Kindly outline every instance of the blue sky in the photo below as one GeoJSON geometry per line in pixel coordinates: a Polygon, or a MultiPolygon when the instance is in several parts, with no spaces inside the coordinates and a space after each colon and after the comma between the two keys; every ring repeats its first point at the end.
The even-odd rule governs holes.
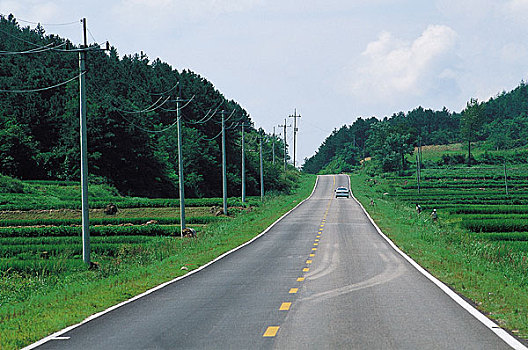
{"type": "Polygon", "coordinates": [[[226,97],[238,101],[250,114],[256,125],[270,132],[296,109],[300,114],[297,150],[298,163],[312,155],[332,130],[351,123],[358,117],[389,116],[396,112],[411,110],[420,105],[426,108],[460,111],[470,98],[488,99],[504,90],[509,91],[528,78],[528,0],[433,0],[429,1],[405,0],[329,0],[325,1],[297,0],[268,1],[264,0],[176,0],[80,1],[0,0],[0,14],[12,13],[19,19],[43,23],[47,33],[56,33],[77,43],[81,41],[81,24],[63,26],[45,25],[72,22],[86,16],[91,36],[99,42],[108,41],[117,48],[121,55],[144,51],[151,60],[159,57],[179,70],[190,69],[210,80],[226,97]]]}

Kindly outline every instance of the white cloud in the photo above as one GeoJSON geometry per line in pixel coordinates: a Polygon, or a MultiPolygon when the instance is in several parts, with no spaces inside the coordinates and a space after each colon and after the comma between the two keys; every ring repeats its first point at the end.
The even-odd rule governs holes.
{"type": "Polygon", "coordinates": [[[397,38],[387,32],[381,33],[376,41],[369,43],[361,55],[360,59],[349,67],[346,75],[348,88],[348,92],[364,101],[377,102],[390,102],[398,100],[424,96],[439,91],[446,85],[452,85],[456,75],[456,69],[453,63],[455,55],[454,50],[457,37],[456,32],[449,27],[442,25],[430,25],[420,36],[410,43],[397,38]]]}

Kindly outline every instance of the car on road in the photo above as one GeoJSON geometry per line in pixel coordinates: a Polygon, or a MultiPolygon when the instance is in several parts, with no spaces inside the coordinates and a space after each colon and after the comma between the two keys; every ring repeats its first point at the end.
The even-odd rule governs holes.
{"type": "Polygon", "coordinates": [[[335,190],[335,196],[336,198],[340,197],[344,197],[349,198],[350,196],[350,190],[346,187],[344,187],[340,186],[342,187],[337,187],[335,190]]]}

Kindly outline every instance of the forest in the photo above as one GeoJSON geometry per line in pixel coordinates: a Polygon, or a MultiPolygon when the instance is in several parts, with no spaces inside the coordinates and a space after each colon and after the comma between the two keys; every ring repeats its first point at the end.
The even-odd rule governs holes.
{"type": "MultiPolygon", "coordinates": [[[[313,156],[304,160],[303,170],[310,173],[317,173],[321,172],[336,173],[347,171],[360,164],[363,159],[371,157],[374,170],[378,172],[403,171],[409,166],[405,156],[413,154],[415,147],[430,145],[441,145],[453,143],[465,143],[468,152],[465,157],[450,158],[447,154],[444,161],[451,164],[454,162],[471,164],[476,161],[471,152],[471,144],[482,140],[490,150],[504,150],[522,147],[528,144],[528,85],[522,80],[518,87],[508,93],[504,91],[484,103],[472,98],[461,112],[452,112],[444,108],[439,111],[418,107],[406,113],[400,112],[380,120],[376,117],[366,118],[358,118],[350,125],[345,125],[335,130],[325,140],[313,156]]],[[[510,161],[526,161],[523,159],[509,159],[510,161]]],[[[484,161],[492,161],[490,157],[484,161]]],[[[503,160],[493,159],[498,162],[503,160]]]]}
{"type": "MultiPolygon", "coordinates": [[[[272,160],[272,147],[276,147],[276,154],[280,155],[283,146],[281,140],[254,128],[249,115],[236,101],[226,99],[207,79],[189,70],[179,71],[158,59],[152,61],[143,53],[119,57],[116,47],[103,48],[96,44],[87,47],[86,74],[89,176],[92,183],[105,183],[115,186],[121,194],[152,197],[177,197],[178,175],[176,109],[181,107],[185,194],[194,197],[218,196],[222,193],[221,166],[221,111],[225,111],[227,168],[230,196],[239,196],[241,179],[241,129],[243,124],[246,132],[246,182],[248,195],[259,194],[259,166],[258,139],[262,137],[266,191],[280,191],[289,189],[291,182],[282,172],[281,160],[272,160]]],[[[33,29],[21,26],[13,16],[0,16],[0,173],[25,180],[80,180],[79,111],[79,46],[54,34],[48,35],[40,24],[33,29]]]]}

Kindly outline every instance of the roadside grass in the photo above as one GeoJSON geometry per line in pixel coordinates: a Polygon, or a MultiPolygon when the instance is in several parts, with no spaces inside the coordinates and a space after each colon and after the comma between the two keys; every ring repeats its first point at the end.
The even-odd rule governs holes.
{"type": "Polygon", "coordinates": [[[466,298],[473,302],[476,307],[501,326],[520,338],[528,338],[528,266],[525,242],[493,241],[469,232],[456,224],[451,224],[440,215],[439,222],[433,223],[428,212],[422,212],[419,216],[414,209],[414,203],[405,202],[383,194],[395,190],[390,180],[377,178],[375,183],[363,174],[352,174],[351,179],[351,187],[355,196],[364,206],[385,234],[406,253],[431,273],[466,298]],[[370,199],[374,199],[374,206],[370,205],[370,199]]]}
{"type": "MultiPolygon", "coordinates": [[[[40,274],[30,276],[20,273],[1,272],[0,291],[4,291],[5,295],[0,294],[0,349],[14,349],[26,346],[56,331],[77,323],[89,316],[165,282],[188,273],[183,268],[190,270],[195,269],[256,236],[287,211],[309,196],[315,183],[315,175],[302,175],[299,180],[299,187],[290,195],[266,197],[263,204],[230,220],[215,222],[200,231],[197,238],[158,237],[145,245],[125,245],[115,257],[107,257],[99,260],[100,268],[91,271],[82,266],[76,269],[68,270],[63,274],[47,274],[45,270],[40,274]],[[13,290],[16,295],[8,293],[13,290]]],[[[135,212],[129,215],[137,217],[139,213],[135,212]]]]}

